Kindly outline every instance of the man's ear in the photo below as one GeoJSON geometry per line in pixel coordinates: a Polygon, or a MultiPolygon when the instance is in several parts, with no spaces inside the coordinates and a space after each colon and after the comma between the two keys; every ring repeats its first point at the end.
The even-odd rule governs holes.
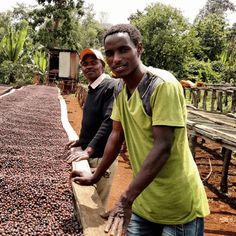
{"type": "Polygon", "coordinates": [[[143,47],[143,45],[140,41],[137,46],[138,57],[139,56],[140,57],[144,50],[143,47]]]}

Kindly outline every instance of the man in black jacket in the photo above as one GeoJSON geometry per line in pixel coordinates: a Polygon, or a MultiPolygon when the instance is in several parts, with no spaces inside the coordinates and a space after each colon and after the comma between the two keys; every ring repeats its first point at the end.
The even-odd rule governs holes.
{"type": "MultiPolygon", "coordinates": [[[[101,52],[95,49],[87,48],[80,53],[80,62],[82,71],[89,84],[88,89],[88,94],[83,109],[83,113],[82,126],[78,140],[69,142],[66,146],[67,150],[73,147],[79,147],[79,151],[74,152],[67,158],[67,162],[78,161],[87,159],[91,168],[96,168],[101,161],[106,143],[112,129],[112,121],[110,117],[112,109],[113,97],[113,92],[115,85],[117,82],[108,75],[104,73],[105,61],[101,52]]],[[[111,188],[111,184],[117,164],[116,161],[106,174],[97,184],[97,191],[103,203],[104,207],[106,207],[109,193],[111,188]]]]}

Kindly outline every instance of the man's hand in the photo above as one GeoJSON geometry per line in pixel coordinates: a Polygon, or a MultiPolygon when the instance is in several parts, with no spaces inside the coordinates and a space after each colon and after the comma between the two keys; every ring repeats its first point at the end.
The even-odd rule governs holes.
{"type": "Polygon", "coordinates": [[[88,160],[89,159],[89,155],[87,151],[88,150],[83,150],[85,151],[77,151],[72,153],[68,156],[66,160],[68,164],[69,163],[73,163],[71,162],[75,161],[88,160]]]}
{"type": "Polygon", "coordinates": [[[75,182],[81,185],[92,185],[96,183],[97,182],[93,177],[94,175],[88,172],[84,171],[79,171],[73,170],[75,171],[72,171],[70,175],[70,179],[75,182]]]}
{"type": "Polygon", "coordinates": [[[79,145],[78,144],[78,140],[76,140],[68,142],[65,146],[65,150],[69,150],[74,147],[78,147],[79,145]]]}
{"type": "Polygon", "coordinates": [[[91,147],[87,147],[83,152],[82,150],[73,152],[68,156],[66,160],[68,164],[69,163],[73,163],[71,162],[75,161],[88,160],[90,156],[94,153],[94,149],[91,147]]]}
{"type": "Polygon", "coordinates": [[[107,223],[104,231],[107,233],[109,232],[109,235],[116,236],[120,236],[125,235],[131,216],[131,208],[132,204],[129,203],[129,204],[121,197],[120,199],[115,205],[112,210],[111,210],[103,215],[100,215],[104,218],[108,218],[108,222],[107,223]]]}

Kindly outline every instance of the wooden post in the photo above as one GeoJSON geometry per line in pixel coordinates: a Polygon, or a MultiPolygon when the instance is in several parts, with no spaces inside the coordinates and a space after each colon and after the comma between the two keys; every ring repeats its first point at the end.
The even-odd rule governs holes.
{"type": "Polygon", "coordinates": [[[197,88],[196,91],[197,100],[196,98],[197,102],[197,107],[196,108],[200,107],[199,106],[199,104],[201,100],[201,90],[197,88]]]}
{"type": "Polygon", "coordinates": [[[203,104],[202,107],[203,105],[203,110],[207,110],[207,99],[208,91],[206,90],[204,90],[203,100],[203,104]]]}
{"type": "Polygon", "coordinates": [[[189,89],[186,88],[189,94],[189,99],[191,102],[192,98],[192,92],[191,88],[189,89]]]}
{"type": "Polygon", "coordinates": [[[197,94],[195,90],[191,89],[192,96],[193,102],[193,106],[197,108],[198,106],[198,100],[197,102],[198,98],[197,100],[197,94]]]}
{"type": "Polygon", "coordinates": [[[184,86],[183,87],[183,91],[185,99],[186,99],[186,90],[184,86]]]}
{"type": "Polygon", "coordinates": [[[195,149],[197,145],[197,136],[195,134],[191,133],[190,132],[189,139],[189,146],[192,153],[194,160],[195,158],[195,149]]]}
{"type": "Polygon", "coordinates": [[[231,112],[234,113],[235,113],[236,109],[236,90],[234,90],[232,96],[232,103],[231,112]]]}
{"type": "Polygon", "coordinates": [[[222,99],[222,94],[223,92],[222,91],[218,91],[217,107],[217,110],[220,110],[218,111],[223,112],[222,99]]]}
{"type": "Polygon", "coordinates": [[[216,89],[212,89],[212,93],[211,104],[211,111],[214,111],[214,107],[216,98],[216,89]]]}
{"type": "Polygon", "coordinates": [[[232,151],[233,150],[230,150],[224,147],[222,147],[223,162],[222,177],[220,185],[220,189],[223,193],[227,193],[228,191],[228,171],[231,159],[232,151]]]}
{"type": "Polygon", "coordinates": [[[228,93],[226,89],[225,94],[224,106],[227,107],[228,103],[228,93]]]}

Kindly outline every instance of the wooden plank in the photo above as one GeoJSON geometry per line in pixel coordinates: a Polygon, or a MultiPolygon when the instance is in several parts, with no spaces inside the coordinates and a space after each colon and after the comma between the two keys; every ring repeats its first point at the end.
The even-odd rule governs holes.
{"type": "Polygon", "coordinates": [[[108,235],[104,233],[105,226],[105,220],[100,216],[104,211],[101,201],[98,195],[94,186],[82,186],[78,184],[77,184],[72,181],[72,188],[74,193],[77,209],[78,207],[79,217],[82,225],[83,231],[84,236],[102,236],[108,235]]]}
{"type": "Polygon", "coordinates": [[[201,127],[198,127],[197,124],[194,128],[195,131],[200,134],[213,140],[217,142],[223,143],[222,142],[222,138],[218,136],[217,135],[212,133],[212,132],[207,131],[201,127]]]}
{"type": "Polygon", "coordinates": [[[63,127],[65,130],[67,134],[68,138],[70,141],[75,140],[79,139],[78,138],[78,136],[74,130],[69,122],[67,112],[67,107],[66,103],[64,99],[60,94],[60,90],[58,88],[58,98],[60,102],[61,110],[61,120],[63,127]]]}
{"type": "MultiPolygon", "coordinates": [[[[82,186],[71,181],[72,190],[73,192],[75,201],[74,204],[76,208],[76,216],[78,217],[78,221],[81,225],[82,223],[83,233],[84,236],[102,236],[108,235],[104,233],[105,225],[105,220],[101,218],[100,214],[104,213],[105,210],[103,206],[96,190],[94,186],[82,186]]],[[[74,130],[71,126],[68,120],[66,103],[65,102],[59,91],[58,99],[60,100],[61,110],[61,118],[62,124],[68,136],[68,140],[74,140],[78,139],[78,136],[74,130]]],[[[83,160],[81,161],[72,163],[72,170],[85,171],[91,173],[90,167],[87,160],[83,160]]],[[[79,148],[72,148],[71,151],[72,153],[77,151],[79,148]]]]}
{"type": "Polygon", "coordinates": [[[220,112],[223,112],[223,107],[222,103],[223,99],[222,96],[223,98],[223,92],[221,91],[218,92],[217,109],[218,108],[220,112]]]}
{"type": "Polygon", "coordinates": [[[191,127],[192,127],[196,124],[198,124],[196,122],[189,120],[187,120],[187,125],[191,127]]]}
{"type": "Polygon", "coordinates": [[[0,86],[0,96],[1,96],[11,91],[13,88],[12,86],[8,87],[2,86],[0,86]]]}
{"type": "Polygon", "coordinates": [[[213,122],[218,124],[222,124],[230,126],[236,128],[236,119],[232,118],[232,122],[228,122],[228,118],[230,117],[226,116],[226,119],[222,119],[222,113],[220,117],[219,115],[219,118],[214,118],[212,114],[208,112],[204,112],[195,110],[188,110],[188,113],[198,116],[205,118],[213,122]]]}
{"type": "Polygon", "coordinates": [[[0,98],[7,96],[12,93],[16,91],[16,89],[14,89],[11,87],[8,91],[8,89],[2,92],[1,91],[0,98]]]}
{"type": "MultiPolygon", "coordinates": [[[[102,204],[100,197],[99,197],[95,187],[93,186],[82,186],[72,181],[71,184],[75,199],[75,203],[79,216],[79,221],[81,222],[84,236],[101,236],[106,235],[104,231],[105,227],[105,220],[99,215],[105,212],[105,210],[102,204]]],[[[73,162],[72,165],[73,170],[84,171],[88,171],[86,172],[91,173],[91,171],[87,161],[83,160],[85,161],[73,162]]],[[[74,152],[77,149],[73,149],[74,152]]]]}
{"type": "Polygon", "coordinates": [[[233,144],[234,142],[236,147],[236,135],[227,134],[218,130],[214,129],[210,127],[208,127],[204,125],[195,125],[195,128],[201,129],[201,130],[206,132],[210,134],[211,135],[213,136],[211,137],[219,137],[221,139],[225,139],[231,141],[233,144]]]}

